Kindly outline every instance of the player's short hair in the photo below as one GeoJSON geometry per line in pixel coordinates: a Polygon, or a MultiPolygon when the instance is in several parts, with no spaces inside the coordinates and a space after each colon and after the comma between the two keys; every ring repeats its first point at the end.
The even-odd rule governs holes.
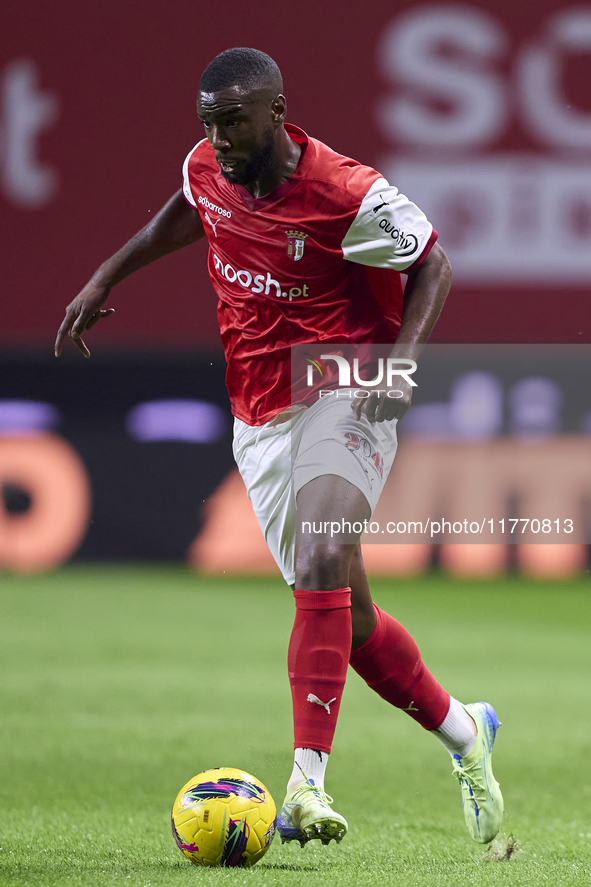
{"type": "Polygon", "coordinates": [[[274,60],[267,54],[257,49],[245,47],[236,47],[224,51],[216,56],[207,67],[200,78],[199,91],[208,93],[238,85],[249,91],[269,85],[276,89],[277,94],[282,93],[283,85],[280,69],[274,60]]]}

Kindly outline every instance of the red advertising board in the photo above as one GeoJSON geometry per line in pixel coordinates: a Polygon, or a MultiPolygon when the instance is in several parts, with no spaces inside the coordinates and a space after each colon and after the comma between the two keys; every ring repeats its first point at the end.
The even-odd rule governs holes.
{"type": "MultiPolygon", "coordinates": [[[[183,157],[202,135],[193,107],[199,75],[212,56],[228,46],[253,45],[270,53],[283,69],[290,119],[337,150],[375,166],[422,207],[435,225],[453,264],[455,284],[434,339],[440,342],[591,342],[591,167],[591,6],[545,0],[524,4],[496,0],[444,3],[375,1],[370,7],[351,2],[245,3],[229,0],[222,7],[188,0],[91,4],[33,1],[5,9],[0,40],[0,229],[2,248],[2,305],[0,341],[5,346],[50,346],[65,307],[98,264],[149,219],[179,186],[183,157]]],[[[205,244],[198,244],[125,281],[111,297],[117,314],[93,336],[96,348],[140,346],[217,347],[215,300],[205,269],[205,244]]]]}

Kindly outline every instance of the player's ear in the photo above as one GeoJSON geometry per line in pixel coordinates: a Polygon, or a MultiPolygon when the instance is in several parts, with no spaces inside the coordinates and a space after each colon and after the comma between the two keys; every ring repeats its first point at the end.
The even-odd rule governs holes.
{"type": "Polygon", "coordinates": [[[281,125],[284,121],[286,116],[286,100],[284,95],[280,94],[275,97],[271,103],[271,114],[273,122],[277,126],[281,125]]]}

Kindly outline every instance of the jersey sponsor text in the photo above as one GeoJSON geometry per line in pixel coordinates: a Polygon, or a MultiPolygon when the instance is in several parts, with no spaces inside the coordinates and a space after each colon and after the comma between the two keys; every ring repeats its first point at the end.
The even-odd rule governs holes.
{"type": "Polygon", "coordinates": [[[198,199],[199,204],[203,205],[208,209],[214,212],[217,212],[218,214],[227,218],[231,218],[232,214],[230,211],[217,205],[210,201],[206,196],[200,195],[198,199]]]}
{"type": "Polygon", "coordinates": [[[418,249],[418,241],[416,236],[412,234],[408,234],[398,228],[385,217],[380,217],[379,226],[385,233],[390,235],[395,244],[399,256],[403,256],[410,255],[418,249]]]}
{"type": "Polygon", "coordinates": [[[225,280],[231,283],[237,283],[244,288],[255,294],[262,294],[269,295],[273,286],[276,296],[280,298],[287,298],[290,302],[298,298],[307,298],[309,294],[309,289],[306,283],[301,286],[286,286],[284,290],[280,283],[272,277],[270,272],[255,274],[247,270],[237,270],[229,263],[224,263],[214,251],[213,256],[215,268],[225,280]]]}

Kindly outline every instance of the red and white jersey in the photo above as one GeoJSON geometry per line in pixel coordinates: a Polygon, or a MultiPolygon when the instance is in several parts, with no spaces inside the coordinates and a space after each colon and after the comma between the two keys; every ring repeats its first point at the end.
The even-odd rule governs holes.
{"type": "Polygon", "coordinates": [[[422,212],[376,171],[338,153],[289,124],[286,132],[303,148],[299,164],[292,176],[263,198],[254,198],[245,187],[228,182],[222,175],[210,144],[204,138],[189,154],[183,166],[185,200],[199,212],[209,241],[208,270],[218,297],[218,318],[227,364],[226,381],[234,415],[251,425],[262,425],[290,404],[290,346],[299,343],[394,343],[402,321],[403,289],[400,274],[420,265],[438,236],[422,212]]]}

